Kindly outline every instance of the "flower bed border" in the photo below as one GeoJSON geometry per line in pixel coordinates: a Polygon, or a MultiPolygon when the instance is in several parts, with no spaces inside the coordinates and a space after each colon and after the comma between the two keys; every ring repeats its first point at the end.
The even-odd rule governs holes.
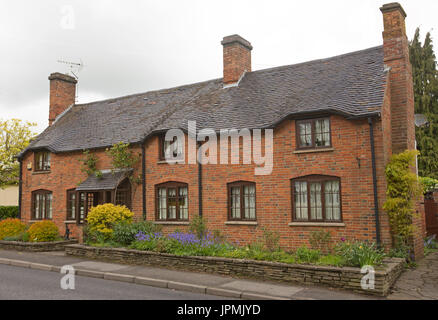
{"type": "Polygon", "coordinates": [[[67,240],[48,242],[30,242],[10,241],[0,240],[0,249],[10,250],[23,251],[39,252],[48,251],[64,251],[65,246],[74,244],[78,243],[78,240],[67,240]]]}
{"type": "Polygon", "coordinates": [[[343,289],[371,295],[384,296],[388,295],[391,287],[404,269],[404,260],[397,258],[384,259],[384,266],[376,268],[375,275],[375,288],[371,290],[365,290],[361,288],[361,280],[364,275],[359,268],[289,264],[274,262],[216,257],[194,256],[179,256],[170,254],[119,248],[110,248],[94,247],[76,244],[65,246],[66,255],[84,257],[121,263],[125,264],[144,265],[174,269],[218,274],[228,276],[234,276],[287,283],[309,285],[320,285],[343,289]]]}

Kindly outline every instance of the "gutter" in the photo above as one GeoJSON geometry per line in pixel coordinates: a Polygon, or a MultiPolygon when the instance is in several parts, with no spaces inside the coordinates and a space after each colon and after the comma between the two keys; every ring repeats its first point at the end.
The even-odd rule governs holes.
{"type": "MultiPolygon", "coordinates": [[[[202,165],[198,158],[198,160],[198,199],[199,203],[198,201],[199,208],[198,209],[200,218],[201,217],[203,216],[202,196],[202,185],[203,187],[202,180],[202,165]]],[[[202,143],[198,143],[199,148],[201,144],[202,143]]]]}
{"type": "Polygon", "coordinates": [[[144,140],[141,146],[142,150],[142,208],[143,220],[146,221],[146,215],[147,211],[146,206],[146,157],[145,146],[145,142],[144,140]]]}
{"type": "Polygon", "coordinates": [[[378,200],[377,181],[376,162],[375,151],[374,134],[374,130],[373,119],[369,116],[368,121],[370,128],[370,136],[371,154],[372,164],[373,182],[374,204],[375,221],[376,233],[376,239],[377,245],[379,248],[381,244],[380,229],[379,213],[378,204],[378,200]]]}
{"type": "Polygon", "coordinates": [[[21,216],[22,198],[22,170],[23,164],[22,159],[18,159],[20,165],[19,166],[19,187],[18,204],[18,219],[21,219],[22,214],[21,216]]]}

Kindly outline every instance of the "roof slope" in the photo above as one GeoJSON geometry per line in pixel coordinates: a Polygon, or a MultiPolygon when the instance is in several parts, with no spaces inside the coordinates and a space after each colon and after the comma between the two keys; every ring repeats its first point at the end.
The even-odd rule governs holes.
{"type": "Polygon", "coordinates": [[[342,114],[353,118],[374,115],[380,112],[384,95],[385,76],[383,60],[383,47],[381,46],[326,59],[268,69],[247,73],[237,87],[223,89],[222,78],[169,89],[149,92],[91,103],[75,105],[62,115],[55,123],[36,138],[26,150],[46,148],[53,152],[62,152],[110,146],[117,142],[137,143],[154,132],[172,128],[186,129],[188,120],[197,121],[197,129],[210,128],[217,130],[228,128],[263,128],[272,127],[290,115],[325,111],[342,114]]]}

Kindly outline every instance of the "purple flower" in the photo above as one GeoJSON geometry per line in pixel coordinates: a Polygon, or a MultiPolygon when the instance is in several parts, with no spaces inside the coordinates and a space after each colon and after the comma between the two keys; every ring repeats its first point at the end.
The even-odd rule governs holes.
{"type": "Polygon", "coordinates": [[[345,242],[345,238],[343,236],[341,239],[342,242],[345,242]]]}

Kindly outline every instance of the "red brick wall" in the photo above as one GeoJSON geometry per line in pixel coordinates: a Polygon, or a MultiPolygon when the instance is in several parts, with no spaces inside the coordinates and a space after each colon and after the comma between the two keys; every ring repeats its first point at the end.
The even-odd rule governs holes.
{"type": "MultiPolygon", "coordinates": [[[[86,180],[87,175],[80,170],[82,165],[79,160],[86,157],[80,152],[75,152],[55,154],[51,153],[51,170],[47,173],[36,173],[33,171],[34,163],[34,156],[32,152],[28,152],[23,160],[23,174],[22,215],[22,220],[27,223],[31,220],[31,199],[32,191],[40,189],[44,189],[52,191],[52,208],[53,220],[58,226],[62,235],[65,233],[65,224],[67,212],[66,207],[66,200],[67,190],[76,188],[82,182],[86,180]],[[33,170],[26,170],[29,163],[31,164],[33,170]]],[[[141,191],[141,185],[132,184],[133,194],[133,211],[141,215],[142,208],[141,191]]],[[[94,151],[98,158],[97,169],[111,169],[111,160],[107,155],[103,149],[94,151]]],[[[80,232],[75,224],[69,224],[69,228],[73,233],[73,237],[78,237],[80,232]]],[[[137,176],[141,171],[141,163],[140,160],[133,175],[137,176]]],[[[132,149],[135,154],[141,153],[141,149],[137,146],[132,149]]]]}
{"type": "MultiPolygon", "coordinates": [[[[405,22],[406,14],[399,4],[394,3],[385,5],[381,8],[383,14],[384,30],[383,34],[384,46],[384,61],[387,66],[391,68],[389,72],[389,83],[391,106],[392,140],[392,153],[400,153],[406,150],[415,150],[415,128],[414,105],[414,96],[412,74],[412,68],[409,57],[409,44],[407,39],[405,22]]],[[[424,254],[423,245],[422,222],[424,219],[424,209],[421,209],[421,199],[415,206],[419,214],[413,218],[413,223],[416,228],[413,241],[415,254],[417,258],[421,258],[424,254]]],[[[412,170],[416,170],[415,166],[412,170]]]]}
{"type": "MultiPolygon", "coordinates": [[[[371,162],[371,152],[369,144],[369,126],[366,120],[349,121],[339,116],[332,116],[332,135],[334,150],[326,152],[295,154],[295,125],[293,120],[286,120],[274,130],[274,168],[272,174],[267,176],[254,176],[254,165],[242,165],[242,153],[240,165],[203,164],[203,213],[208,222],[209,230],[219,230],[231,240],[246,243],[253,241],[263,234],[262,228],[279,231],[281,239],[280,244],[286,248],[295,248],[308,242],[310,232],[323,229],[330,230],[334,241],[339,241],[342,236],[348,239],[375,240],[374,204],[371,162]],[[292,227],[288,225],[292,220],[290,179],[311,174],[317,174],[337,176],[341,178],[343,215],[346,227],[292,227]],[[237,225],[227,225],[227,183],[242,180],[256,182],[257,226],[237,225]],[[361,159],[359,167],[357,158],[361,159]]],[[[146,149],[147,157],[146,165],[147,169],[147,204],[148,220],[155,219],[155,185],[167,181],[185,182],[189,184],[189,207],[190,217],[198,213],[197,165],[171,165],[158,162],[158,139],[154,137],[148,141],[146,149]]],[[[379,120],[375,126],[377,166],[379,177],[379,204],[382,217],[382,237],[389,246],[390,239],[387,221],[382,209],[386,187],[384,180],[384,159],[382,126],[379,120]]],[[[164,232],[187,228],[179,225],[164,225],[164,232]]]]}
{"type": "MultiPolygon", "coordinates": [[[[263,234],[263,228],[279,231],[281,245],[285,248],[295,248],[308,242],[310,232],[323,229],[331,231],[333,240],[338,242],[342,236],[348,239],[375,240],[375,229],[371,157],[369,142],[369,126],[366,120],[351,121],[339,116],[331,116],[333,151],[313,153],[295,154],[295,124],[293,120],[286,120],[274,130],[274,167],[271,176],[254,176],[254,165],[218,165],[209,164],[203,166],[203,212],[210,230],[219,230],[231,241],[238,241],[243,244],[253,241],[263,234]],[[292,227],[288,225],[292,220],[290,179],[311,174],[317,174],[337,176],[341,178],[342,204],[342,211],[345,227],[292,227]],[[256,181],[256,192],[257,226],[235,225],[226,225],[228,213],[227,208],[227,183],[241,180],[256,181]],[[360,158],[360,169],[357,158],[360,158]]],[[[80,171],[81,163],[77,160],[84,157],[82,152],[60,154],[52,154],[51,172],[46,174],[36,174],[27,170],[23,170],[23,221],[30,221],[31,192],[41,188],[53,191],[53,219],[63,233],[66,213],[66,190],[76,187],[78,183],[86,179],[86,175],[80,171]]],[[[189,190],[189,219],[198,214],[198,164],[172,165],[158,161],[158,137],[153,136],[146,143],[146,168],[147,220],[155,220],[155,185],[163,182],[174,181],[187,183],[189,190]]],[[[375,128],[380,210],[382,217],[382,237],[388,244],[390,239],[382,206],[386,189],[383,172],[384,168],[383,136],[381,122],[377,121],[375,128]]],[[[142,203],[141,186],[134,185],[133,210],[138,219],[142,216],[142,203]]],[[[98,169],[110,169],[110,160],[102,149],[95,152],[99,159],[98,169]]],[[[188,229],[183,225],[164,225],[164,232],[188,229]]],[[[33,154],[28,152],[23,162],[25,169],[28,162],[33,162],[33,154]]],[[[142,172],[139,163],[134,176],[142,172]]],[[[77,237],[78,231],[75,225],[70,225],[77,237]]],[[[132,149],[140,154],[141,149],[137,146],[132,149]]]]}

